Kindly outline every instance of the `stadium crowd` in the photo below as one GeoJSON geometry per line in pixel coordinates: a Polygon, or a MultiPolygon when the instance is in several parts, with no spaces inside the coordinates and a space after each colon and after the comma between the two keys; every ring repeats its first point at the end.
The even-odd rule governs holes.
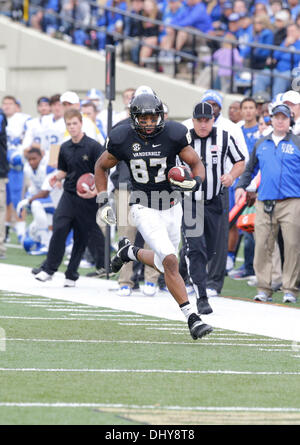
{"type": "MultiPolygon", "coordinates": [[[[224,37],[237,43],[232,54],[231,44],[206,40],[202,38],[197,42],[211,51],[212,56],[201,57],[201,69],[212,61],[215,65],[216,74],[213,88],[227,92],[230,86],[232,59],[237,69],[235,73],[235,84],[246,88],[249,83],[249,68],[256,70],[254,77],[252,94],[267,90],[270,98],[289,89],[291,82],[298,74],[300,55],[292,52],[300,50],[300,6],[297,0],[205,0],[100,0],[96,2],[69,0],[30,0],[27,23],[34,28],[55,37],[103,52],[106,44],[113,44],[120,48],[119,42],[125,40],[123,52],[128,52],[130,60],[143,67],[149,57],[157,52],[153,47],[159,46],[159,59],[162,64],[174,59],[174,50],[182,50],[191,51],[192,36],[184,30],[176,31],[170,25],[180,26],[188,29],[196,29],[210,36],[224,37]],[[160,26],[145,20],[141,21],[129,16],[124,16],[121,12],[130,12],[146,19],[159,20],[165,25],[160,26]],[[249,43],[276,45],[279,50],[273,51],[262,48],[250,48],[249,43]],[[104,9],[100,6],[111,7],[121,9],[119,13],[104,9]],[[271,92],[271,71],[275,74],[271,92]],[[279,51],[288,48],[289,52],[279,51]]],[[[0,3],[0,11],[16,20],[24,21],[23,0],[2,1],[0,3]]]]}
{"type": "MultiPolygon", "coordinates": [[[[81,100],[75,92],[69,91],[49,97],[39,97],[36,102],[37,116],[30,116],[22,111],[20,102],[10,94],[3,97],[1,105],[1,167],[0,171],[1,185],[1,218],[6,220],[6,233],[0,232],[0,259],[5,257],[5,242],[9,242],[10,228],[15,230],[18,240],[29,255],[47,255],[52,233],[53,216],[62,194],[62,188],[51,185],[51,179],[57,172],[58,155],[61,144],[70,138],[64,118],[66,111],[73,109],[81,111],[83,132],[103,147],[107,134],[107,111],[104,107],[104,93],[92,87],[81,100]],[[3,148],[4,132],[7,140],[7,161],[4,163],[3,148]],[[28,212],[32,214],[31,224],[27,225],[28,212]],[[6,176],[8,180],[5,191],[4,182],[6,176]],[[6,193],[6,213],[4,199],[6,193]]],[[[250,158],[252,169],[246,178],[242,175],[233,181],[225,182],[225,188],[228,192],[227,199],[221,187],[220,195],[224,194],[223,211],[223,227],[214,258],[220,260],[215,267],[208,267],[206,294],[211,297],[220,295],[226,274],[234,280],[246,279],[249,286],[257,286],[257,264],[255,260],[256,238],[254,230],[256,210],[254,205],[259,182],[251,181],[263,167],[258,162],[258,148],[262,140],[277,146],[283,143],[284,156],[279,162],[292,162],[291,167],[299,162],[300,132],[300,93],[289,90],[270,101],[266,95],[259,94],[244,98],[241,102],[235,101],[230,105],[227,120],[222,114],[222,96],[217,90],[208,90],[200,99],[212,107],[214,121],[232,134],[245,160],[250,158]],[[276,109],[283,118],[288,118],[288,124],[284,132],[274,136],[276,109]],[[242,238],[244,242],[244,264],[234,269],[242,238]],[[244,192],[248,206],[238,206],[244,192]],[[296,158],[290,161],[288,155],[296,158]],[[236,208],[239,213],[233,214],[236,208]]],[[[272,292],[282,288],[284,266],[288,254],[295,253],[288,269],[293,269],[293,287],[285,291],[284,302],[296,302],[299,286],[300,271],[297,234],[288,241],[280,222],[276,225],[271,216],[271,226],[266,232],[273,235],[273,244],[270,248],[272,263],[267,271],[272,275],[270,289],[260,289],[255,299],[262,301],[271,301],[272,292]]],[[[145,294],[154,295],[157,289],[165,289],[163,276],[140,267],[133,263],[119,278],[119,295],[129,295],[145,279],[145,294]]],[[[105,231],[92,234],[82,259],[81,267],[94,267],[95,271],[88,276],[104,277],[104,243],[105,231]]],[[[269,202],[271,215],[274,209],[274,203],[296,198],[295,210],[299,201],[299,172],[289,178],[290,186],[285,190],[285,176],[280,169],[277,184],[277,194],[273,196],[274,187],[270,186],[263,200],[269,202]]],[[[113,201],[118,199],[120,182],[130,182],[129,172],[123,169],[112,170],[108,189],[113,201]]],[[[113,112],[112,125],[129,122],[129,107],[132,99],[137,93],[132,87],[123,92],[124,111],[113,112]]],[[[73,244],[73,234],[71,230],[66,242],[66,253],[70,256],[73,244]]],[[[142,236],[128,227],[133,238],[140,246],[145,245],[142,236]]],[[[112,230],[112,241],[116,234],[121,235],[120,227],[114,226],[112,230]]],[[[186,277],[186,286],[193,292],[190,280],[186,277]]],[[[192,119],[182,122],[190,129],[192,119]]],[[[168,120],[167,105],[163,117],[168,120]]],[[[263,222],[263,227],[268,227],[268,220],[263,222]]],[[[292,233],[292,225],[287,232],[292,233]]],[[[121,234],[127,236],[129,231],[121,234]]],[[[39,273],[39,268],[34,272],[39,273]]]]}

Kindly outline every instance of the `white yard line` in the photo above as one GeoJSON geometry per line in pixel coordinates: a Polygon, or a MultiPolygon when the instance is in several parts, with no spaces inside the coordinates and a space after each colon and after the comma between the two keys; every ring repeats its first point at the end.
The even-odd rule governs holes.
{"type": "Polygon", "coordinates": [[[0,402],[0,407],[15,407],[32,408],[36,407],[41,408],[52,408],[50,407],[59,408],[105,408],[126,409],[143,410],[184,411],[195,411],[228,412],[232,411],[233,412],[280,412],[278,413],[289,412],[298,413],[300,412],[300,408],[288,407],[245,407],[241,406],[237,407],[233,406],[216,407],[212,406],[167,406],[147,405],[112,404],[98,403],[76,403],[68,402],[70,403],[62,402],[45,403],[35,402],[0,402]]]}
{"type": "MultiPolygon", "coordinates": [[[[67,316],[63,317],[38,317],[18,316],[4,316],[0,315],[0,319],[12,319],[33,320],[43,320],[48,321],[52,320],[59,321],[89,321],[120,321],[124,319],[120,318],[116,318],[112,319],[105,318],[99,319],[101,318],[84,318],[85,316],[84,314],[82,318],[74,318],[76,317],[68,318],[67,316]]],[[[78,314],[74,314],[74,315],[78,316],[78,314]]],[[[104,315],[99,315],[99,317],[100,317],[104,315]]],[[[140,319],[136,319],[137,322],[140,319]]],[[[148,321],[144,319],[143,319],[143,321],[148,321]]],[[[134,320],[134,318],[131,319],[134,320]]]]}
{"type": "Polygon", "coordinates": [[[29,372],[66,373],[70,372],[71,373],[77,372],[80,373],[116,373],[151,374],[174,374],[217,375],[259,375],[278,376],[287,375],[291,376],[294,375],[299,376],[300,372],[268,371],[245,371],[223,370],[182,370],[160,369],[100,369],[84,368],[80,369],[64,368],[0,368],[0,372],[29,372]]]}
{"type": "MultiPolygon", "coordinates": [[[[36,281],[30,269],[25,267],[5,264],[0,264],[0,289],[10,292],[17,292],[28,295],[43,296],[48,298],[84,304],[95,307],[104,307],[177,321],[185,321],[183,316],[174,299],[168,294],[158,293],[154,298],[144,297],[140,294],[127,297],[121,297],[109,290],[116,283],[111,280],[106,280],[84,277],[80,277],[75,288],[63,288],[64,274],[56,273],[52,281],[44,283],[36,281]]],[[[285,307],[267,304],[235,300],[227,298],[218,297],[209,299],[213,310],[212,314],[200,317],[214,327],[239,332],[265,336],[285,340],[300,341],[300,310],[292,307],[285,307]]],[[[63,320],[75,320],[75,318],[59,318],[63,320]]],[[[195,307],[195,301],[191,298],[191,302],[195,307]]],[[[27,317],[27,319],[38,319],[35,317],[27,317]]],[[[84,320],[92,320],[92,317],[84,320]]]]}
{"type": "MultiPolygon", "coordinates": [[[[177,342],[155,341],[147,341],[139,340],[141,341],[127,340],[114,340],[92,339],[47,339],[42,338],[38,339],[32,338],[6,338],[6,341],[15,342],[39,342],[62,343],[82,343],[101,344],[105,343],[118,344],[136,344],[155,345],[153,344],[165,345],[184,344],[189,345],[193,344],[197,345],[198,343],[177,342]]],[[[202,340],[200,344],[207,346],[236,346],[262,348],[269,348],[267,349],[259,349],[262,350],[277,351],[286,352],[290,352],[293,350],[291,344],[280,344],[276,343],[272,349],[269,344],[261,343],[236,343],[238,342],[231,343],[227,342],[225,343],[213,341],[209,336],[206,340],[202,340]],[[283,348],[281,349],[275,349],[277,348],[283,348]]],[[[213,340],[217,340],[215,337],[213,340]]]]}

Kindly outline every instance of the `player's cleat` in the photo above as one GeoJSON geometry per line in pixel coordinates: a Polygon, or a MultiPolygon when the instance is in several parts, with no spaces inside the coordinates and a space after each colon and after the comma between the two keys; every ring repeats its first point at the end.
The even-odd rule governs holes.
{"type": "Polygon", "coordinates": [[[209,325],[205,324],[197,314],[193,313],[189,316],[188,321],[188,325],[192,338],[195,340],[204,336],[207,335],[213,331],[213,328],[209,325]]]}
{"type": "Polygon", "coordinates": [[[64,287],[75,287],[76,283],[76,281],[68,279],[65,279],[64,283],[64,287]]]}
{"type": "Polygon", "coordinates": [[[111,263],[111,271],[115,273],[119,271],[123,265],[131,260],[128,256],[128,249],[131,245],[130,241],[126,238],[124,237],[119,241],[117,254],[112,258],[111,263]]]}
{"type": "Polygon", "coordinates": [[[52,279],[52,275],[49,274],[43,270],[41,270],[37,275],[36,273],[35,278],[40,281],[44,282],[48,281],[52,279]]]}
{"type": "Polygon", "coordinates": [[[205,315],[212,313],[213,311],[208,301],[208,300],[207,296],[203,296],[199,298],[197,298],[197,309],[199,314],[207,314],[205,315]]]}

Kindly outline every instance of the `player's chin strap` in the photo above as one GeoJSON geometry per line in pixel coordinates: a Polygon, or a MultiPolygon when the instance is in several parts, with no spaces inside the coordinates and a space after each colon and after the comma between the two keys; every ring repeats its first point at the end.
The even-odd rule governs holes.
{"type": "Polygon", "coordinates": [[[116,223],[116,217],[113,208],[110,206],[108,198],[108,193],[105,191],[98,193],[96,200],[99,206],[99,208],[96,215],[96,221],[100,228],[101,227],[103,222],[109,225],[115,225],[116,223]]]}
{"type": "Polygon", "coordinates": [[[172,190],[180,191],[182,192],[189,191],[196,192],[200,187],[202,183],[201,177],[196,175],[193,179],[190,175],[186,170],[185,173],[186,178],[182,182],[174,180],[175,179],[171,178],[168,180],[170,181],[172,190]]]}

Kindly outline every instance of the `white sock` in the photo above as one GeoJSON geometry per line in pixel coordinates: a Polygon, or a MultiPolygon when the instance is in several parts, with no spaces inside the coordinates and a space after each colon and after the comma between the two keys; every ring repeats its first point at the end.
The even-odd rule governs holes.
{"type": "Polygon", "coordinates": [[[136,256],[139,249],[135,246],[129,246],[127,253],[128,257],[132,260],[134,261],[138,261],[137,256],[136,256]]]}
{"type": "Polygon", "coordinates": [[[187,320],[188,320],[189,316],[193,313],[194,313],[194,311],[189,301],[186,302],[180,305],[180,308],[187,320]]]}
{"type": "Polygon", "coordinates": [[[19,221],[15,223],[15,230],[17,234],[18,237],[23,237],[25,235],[26,227],[26,222],[24,221],[19,221]]]}

